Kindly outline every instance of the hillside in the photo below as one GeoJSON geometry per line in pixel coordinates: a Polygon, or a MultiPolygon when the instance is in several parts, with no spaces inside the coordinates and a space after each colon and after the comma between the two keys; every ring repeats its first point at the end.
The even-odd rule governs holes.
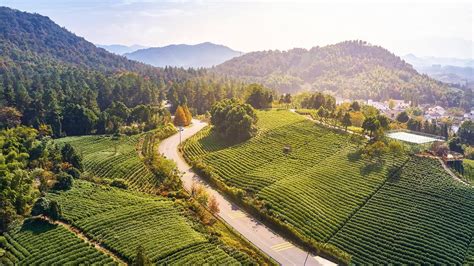
{"type": "Polygon", "coordinates": [[[382,47],[371,45],[361,41],[347,41],[341,43],[320,47],[314,47],[308,50],[299,48],[286,51],[271,51],[253,52],[230,60],[214,68],[217,73],[227,74],[253,81],[259,81],[272,88],[276,88],[281,92],[296,92],[302,90],[332,91],[338,96],[355,99],[365,99],[369,98],[378,100],[392,98],[399,99],[414,100],[420,103],[436,103],[447,106],[457,106],[462,93],[454,89],[450,89],[445,85],[417,72],[413,67],[382,47]]]}
{"type": "Polygon", "coordinates": [[[1,61],[10,59],[16,61],[32,61],[33,57],[40,56],[42,61],[48,59],[63,63],[71,66],[86,67],[91,69],[108,71],[123,70],[135,71],[148,69],[149,67],[142,64],[108,52],[104,49],[98,48],[93,44],[61,27],[45,16],[23,12],[0,6],[0,47],[3,56],[8,56],[1,61]]]}
{"type": "Polygon", "coordinates": [[[472,261],[474,226],[474,206],[468,203],[473,200],[474,190],[453,180],[436,160],[411,156],[404,153],[386,152],[382,164],[375,164],[357,152],[360,144],[350,135],[315,124],[302,116],[282,110],[278,111],[258,111],[259,134],[250,140],[234,145],[229,144],[220,138],[208,127],[185,142],[183,149],[185,157],[198,171],[227,194],[251,205],[250,209],[259,211],[264,221],[290,232],[296,237],[320,247],[332,247],[333,252],[339,249],[352,255],[351,262],[357,265],[376,264],[462,264],[472,261]],[[290,153],[285,153],[283,147],[291,147],[290,153]]]}
{"type": "Polygon", "coordinates": [[[210,67],[217,65],[242,54],[241,52],[235,51],[226,46],[214,44],[209,42],[193,45],[180,44],[178,45],[171,45],[163,47],[154,47],[145,49],[141,49],[131,53],[123,54],[128,58],[158,67],[171,66],[183,67],[187,68],[191,67],[195,68],[204,67],[210,67]]]}

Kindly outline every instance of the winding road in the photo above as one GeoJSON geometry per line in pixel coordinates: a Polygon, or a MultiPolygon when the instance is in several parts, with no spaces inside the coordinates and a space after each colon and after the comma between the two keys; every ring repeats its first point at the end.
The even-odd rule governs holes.
{"type": "MultiPolygon", "coordinates": [[[[219,204],[220,210],[218,215],[248,240],[282,265],[336,265],[336,264],[319,256],[315,256],[296,246],[274,232],[235,205],[214,189],[208,185],[197,175],[192,170],[178,151],[178,146],[180,142],[180,134],[178,133],[162,141],[159,146],[159,152],[167,158],[175,161],[179,170],[183,173],[182,179],[184,187],[189,191],[194,180],[205,185],[209,193],[215,196],[219,204]]],[[[193,119],[193,124],[189,127],[185,128],[181,135],[181,142],[192,136],[207,125],[206,123],[193,119]]]]}

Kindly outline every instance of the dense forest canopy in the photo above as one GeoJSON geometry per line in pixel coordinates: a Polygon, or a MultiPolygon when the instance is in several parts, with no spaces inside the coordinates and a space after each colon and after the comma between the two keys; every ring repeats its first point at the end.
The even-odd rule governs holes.
{"type": "MultiPolygon", "coordinates": [[[[434,103],[446,106],[460,106],[464,96],[462,90],[450,87],[418,73],[408,64],[382,47],[370,45],[362,41],[347,41],[341,43],[320,47],[314,47],[309,50],[298,48],[287,51],[271,51],[253,52],[230,60],[214,68],[216,72],[230,75],[254,82],[261,82],[268,87],[291,93],[301,90],[331,91],[340,96],[355,99],[365,99],[370,98],[378,100],[397,99],[411,100],[417,103],[434,103]]],[[[472,101],[465,101],[465,106],[472,101]]]]}
{"type": "Polygon", "coordinates": [[[3,114],[6,108],[14,108],[19,112],[22,124],[38,127],[43,124],[50,126],[55,136],[111,132],[130,121],[128,117],[113,116],[106,112],[115,104],[122,103],[131,111],[138,106],[145,105],[157,112],[166,96],[175,108],[180,104],[185,104],[196,114],[206,113],[215,101],[236,96],[244,88],[241,82],[209,73],[204,69],[187,69],[172,67],[158,68],[129,60],[124,57],[112,54],[73,34],[57,25],[47,17],[0,7],[0,106],[3,114]],[[79,129],[75,124],[87,125],[79,129]]]}

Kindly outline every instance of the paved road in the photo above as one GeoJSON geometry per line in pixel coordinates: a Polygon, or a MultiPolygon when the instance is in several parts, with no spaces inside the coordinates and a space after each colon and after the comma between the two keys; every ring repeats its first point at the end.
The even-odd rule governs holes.
{"type": "MultiPolygon", "coordinates": [[[[180,141],[179,132],[161,142],[158,151],[166,157],[175,161],[179,170],[184,173],[182,179],[184,187],[189,190],[193,181],[202,183],[206,186],[209,193],[215,196],[219,204],[220,209],[219,216],[254,244],[282,265],[303,265],[307,257],[306,265],[337,265],[319,256],[310,255],[307,258],[308,253],[290,243],[279,235],[275,233],[246,213],[241,210],[234,204],[226,199],[218,192],[210,187],[198,176],[194,173],[190,167],[179,153],[177,148],[180,141]]],[[[208,124],[197,120],[193,120],[193,125],[184,129],[181,135],[183,141],[196,133],[208,124]]]]}

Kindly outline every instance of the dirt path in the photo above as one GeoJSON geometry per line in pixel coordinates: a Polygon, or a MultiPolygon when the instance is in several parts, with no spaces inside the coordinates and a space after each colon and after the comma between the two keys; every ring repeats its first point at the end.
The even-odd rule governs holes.
{"type": "Polygon", "coordinates": [[[69,224],[65,223],[61,221],[54,221],[47,217],[43,217],[41,218],[45,220],[52,224],[55,224],[60,225],[67,229],[69,231],[73,233],[79,238],[83,240],[88,244],[90,244],[99,251],[108,255],[116,262],[120,265],[128,265],[128,263],[126,262],[111,251],[102,246],[100,243],[89,238],[85,235],[77,228],[69,224]]]}

